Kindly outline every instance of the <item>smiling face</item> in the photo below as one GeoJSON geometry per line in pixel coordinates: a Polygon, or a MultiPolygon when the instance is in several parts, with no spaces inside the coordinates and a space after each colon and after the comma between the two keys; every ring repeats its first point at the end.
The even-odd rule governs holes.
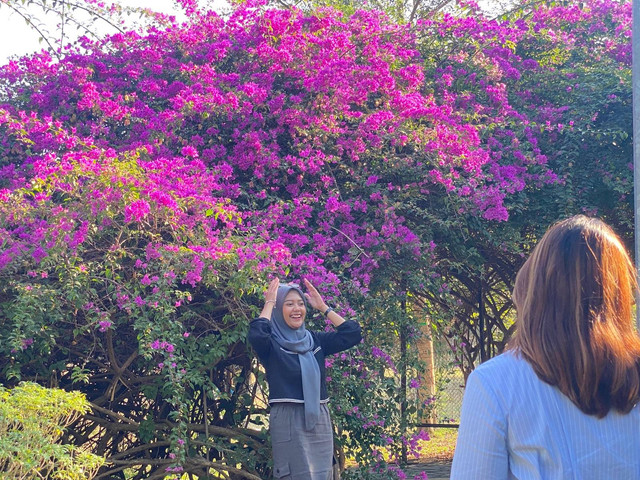
{"type": "Polygon", "coordinates": [[[290,328],[295,330],[301,327],[304,322],[306,314],[306,308],[304,300],[296,290],[290,290],[283,302],[282,312],[284,321],[290,328]]]}

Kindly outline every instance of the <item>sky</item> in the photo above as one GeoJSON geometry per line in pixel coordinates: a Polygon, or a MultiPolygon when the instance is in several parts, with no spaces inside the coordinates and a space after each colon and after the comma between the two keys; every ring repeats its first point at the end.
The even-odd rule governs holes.
{"type": "MultiPolygon", "coordinates": [[[[19,56],[41,50],[46,47],[46,43],[40,43],[38,33],[27,25],[22,18],[8,7],[0,2],[0,65],[6,64],[12,56],[19,56]]],[[[176,16],[179,20],[184,19],[184,15],[175,7],[173,0],[121,0],[117,2],[124,6],[150,8],[156,11],[176,16]]],[[[59,19],[56,15],[43,15],[40,9],[31,6],[31,11],[39,17],[50,33],[55,33],[59,19]]],[[[113,28],[103,24],[99,31],[102,34],[117,33],[113,28]]],[[[225,4],[225,0],[219,0],[221,5],[225,4]]]]}
{"type": "MultiPolygon", "coordinates": [[[[46,47],[46,43],[40,43],[38,33],[27,25],[24,20],[7,6],[0,3],[0,66],[6,64],[12,56],[19,56],[38,51],[46,47]]],[[[124,6],[150,8],[156,11],[176,16],[179,21],[185,18],[183,13],[175,7],[173,0],[111,0],[124,6]]],[[[38,7],[31,7],[29,11],[37,15],[40,20],[45,24],[47,30],[53,35],[56,31],[59,17],[51,14],[45,16],[38,7]]],[[[216,10],[220,12],[228,7],[227,0],[209,0],[216,10]]],[[[96,28],[100,26],[99,34],[107,34],[116,33],[115,29],[102,22],[96,24],[96,28]]],[[[479,4],[486,4],[510,2],[510,0],[480,0],[479,4]]],[[[77,34],[72,39],[71,35],[68,42],[76,38],[77,34]]],[[[104,2],[110,4],[110,0],[104,2]]],[[[19,0],[15,2],[20,4],[19,0]]]]}

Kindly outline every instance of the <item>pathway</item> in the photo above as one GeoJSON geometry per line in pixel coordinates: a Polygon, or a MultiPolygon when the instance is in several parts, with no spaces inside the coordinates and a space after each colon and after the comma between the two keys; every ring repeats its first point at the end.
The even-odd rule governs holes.
{"type": "MultiPolygon", "coordinates": [[[[450,480],[451,462],[444,461],[424,460],[409,462],[405,471],[407,475],[407,480],[413,480],[415,476],[424,471],[427,474],[428,480],[450,480]]],[[[387,480],[381,474],[380,480],[387,480]]]]}
{"type": "Polygon", "coordinates": [[[450,476],[451,466],[451,462],[438,462],[434,461],[424,462],[417,461],[413,462],[409,462],[408,467],[405,471],[407,474],[407,479],[412,480],[417,475],[423,471],[427,473],[428,480],[449,480],[450,476]]]}

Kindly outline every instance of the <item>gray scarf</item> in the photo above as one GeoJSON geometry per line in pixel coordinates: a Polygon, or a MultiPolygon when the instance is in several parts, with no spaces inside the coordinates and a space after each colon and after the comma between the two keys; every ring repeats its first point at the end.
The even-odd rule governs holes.
{"type": "Polygon", "coordinates": [[[304,322],[300,328],[294,330],[287,325],[283,317],[283,305],[285,297],[292,290],[296,290],[307,305],[306,298],[298,286],[290,285],[280,285],[278,290],[275,307],[272,314],[272,324],[271,335],[278,344],[285,349],[297,353],[300,361],[305,414],[305,426],[307,431],[313,429],[319,417],[320,401],[320,369],[313,352],[314,343],[310,332],[306,330],[304,322]]]}

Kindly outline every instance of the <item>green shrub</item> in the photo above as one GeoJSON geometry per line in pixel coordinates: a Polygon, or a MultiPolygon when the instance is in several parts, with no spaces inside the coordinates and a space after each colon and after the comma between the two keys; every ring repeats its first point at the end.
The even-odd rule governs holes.
{"type": "Polygon", "coordinates": [[[92,478],[104,462],[103,458],[84,451],[78,447],[58,443],[65,427],[71,424],[88,410],[88,404],[83,394],[76,392],[68,392],[58,389],[48,389],[34,383],[24,382],[10,390],[0,386],[0,472],[0,478],[9,480],[28,479],[86,480],[92,478]]]}

